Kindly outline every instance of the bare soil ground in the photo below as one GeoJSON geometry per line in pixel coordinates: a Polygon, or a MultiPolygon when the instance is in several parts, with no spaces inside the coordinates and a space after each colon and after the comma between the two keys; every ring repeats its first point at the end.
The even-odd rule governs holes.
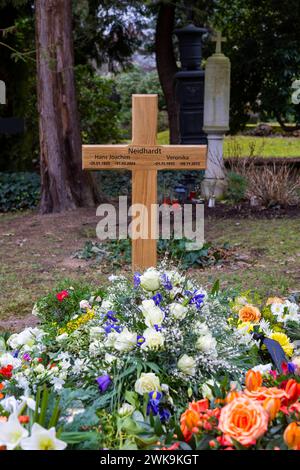
{"type": "MultiPolygon", "coordinates": [[[[107,284],[107,269],[93,261],[88,261],[71,258],[74,252],[82,248],[87,240],[97,240],[95,231],[98,220],[93,209],[79,209],[71,212],[41,216],[36,212],[0,214],[0,330],[20,330],[26,325],[34,324],[36,320],[30,313],[37,298],[45,294],[64,278],[76,279],[96,285],[107,284]]],[[[237,218],[234,213],[228,214],[226,220],[213,211],[206,215],[205,224],[205,238],[216,243],[229,242],[234,249],[231,257],[219,265],[203,270],[191,270],[192,274],[205,286],[209,286],[219,278],[223,287],[236,287],[242,290],[258,290],[262,295],[277,294],[285,294],[300,290],[300,220],[298,214],[281,214],[281,218],[237,218]]],[[[122,271],[130,274],[130,266],[126,266],[122,271]]]]}

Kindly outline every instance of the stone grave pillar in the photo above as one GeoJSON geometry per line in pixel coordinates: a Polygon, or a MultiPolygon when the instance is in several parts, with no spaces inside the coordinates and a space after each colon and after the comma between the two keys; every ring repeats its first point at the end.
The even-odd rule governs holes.
{"type": "Polygon", "coordinates": [[[205,178],[202,184],[202,193],[207,198],[221,198],[226,187],[223,154],[223,148],[224,134],[229,128],[230,89],[230,61],[221,51],[221,43],[225,40],[219,31],[214,39],[216,42],[216,51],[212,56],[207,59],[205,71],[204,104],[204,130],[207,134],[208,141],[207,168],[205,174],[205,178]]]}

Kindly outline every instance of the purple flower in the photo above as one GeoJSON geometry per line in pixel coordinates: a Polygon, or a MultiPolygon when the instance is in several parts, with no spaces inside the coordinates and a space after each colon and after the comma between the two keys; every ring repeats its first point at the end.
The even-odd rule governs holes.
{"type": "Polygon", "coordinates": [[[143,336],[139,335],[137,337],[137,346],[141,346],[145,341],[145,338],[143,336]]]}
{"type": "Polygon", "coordinates": [[[25,353],[23,356],[23,360],[28,361],[28,362],[31,361],[31,357],[30,357],[29,353],[25,353]]]}
{"type": "Polygon", "coordinates": [[[289,361],[287,365],[288,369],[288,373],[293,374],[294,374],[296,369],[296,365],[294,363],[290,362],[289,361]]]}
{"type": "Polygon", "coordinates": [[[157,332],[159,332],[163,329],[160,327],[156,324],[155,323],[154,328],[157,332]]]}
{"type": "Polygon", "coordinates": [[[159,413],[160,419],[162,423],[167,423],[165,422],[169,421],[171,414],[169,410],[165,408],[164,408],[160,410],[159,409],[159,413]]]}
{"type": "Polygon", "coordinates": [[[121,326],[108,323],[107,322],[104,326],[105,333],[108,334],[113,330],[119,333],[120,333],[122,329],[121,326]]]}
{"type": "Polygon", "coordinates": [[[134,275],[134,287],[137,288],[140,284],[141,280],[140,282],[140,278],[141,274],[137,272],[134,275]]]}
{"type": "Polygon", "coordinates": [[[203,304],[203,303],[205,296],[204,294],[198,293],[198,292],[196,289],[192,295],[192,298],[190,299],[189,304],[195,304],[197,309],[200,309],[203,304]]]}
{"type": "Polygon", "coordinates": [[[18,357],[19,351],[20,350],[15,350],[13,353],[13,357],[16,358],[18,357]]]}
{"type": "Polygon", "coordinates": [[[112,311],[108,311],[106,315],[108,319],[114,322],[117,322],[118,321],[116,317],[115,318],[116,312],[112,311]]]}
{"type": "Polygon", "coordinates": [[[108,374],[104,374],[106,375],[100,376],[96,379],[97,385],[98,383],[99,391],[102,393],[104,393],[109,387],[112,382],[110,377],[108,374]]]}
{"type": "Polygon", "coordinates": [[[162,300],[162,295],[159,293],[155,294],[152,298],[153,302],[154,300],[155,305],[157,305],[158,306],[162,300]]]}
{"type": "Polygon", "coordinates": [[[161,393],[156,391],[153,391],[149,393],[149,400],[147,406],[147,415],[148,415],[152,412],[153,415],[155,416],[159,414],[159,409],[160,399],[162,398],[162,394],[161,393]]]}
{"type": "Polygon", "coordinates": [[[163,287],[167,290],[172,290],[173,287],[167,275],[165,274],[163,274],[161,278],[163,287]]]}

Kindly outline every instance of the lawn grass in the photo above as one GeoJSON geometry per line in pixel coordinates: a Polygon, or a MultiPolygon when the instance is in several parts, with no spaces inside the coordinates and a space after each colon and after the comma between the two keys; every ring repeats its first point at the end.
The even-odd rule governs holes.
{"type": "MultiPolygon", "coordinates": [[[[71,258],[74,252],[83,247],[87,239],[95,239],[95,229],[98,221],[93,210],[81,209],[70,213],[41,216],[29,211],[25,214],[6,214],[0,218],[0,293],[1,301],[0,320],[28,319],[35,301],[55,287],[60,280],[67,278],[102,286],[107,284],[108,274],[101,265],[71,258]]],[[[205,239],[219,245],[227,242],[236,249],[231,259],[227,262],[204,270],[196,269],[191,270],[191,275],[209,289],[216,279],[220,280],[222,288],[234,287],[244,291],[257,291],[264,297],[271,295],[287,295],[292,292],[300,291],[300,250],[299,243],[300,223],[298,219],[251,220],[243,219],[209,219],[205,223],[205,239]]],[[[129,265],[123,273],[130,276],[131,272],[129,265]]]]}
{"type": "MultiPolygon", "coordinates": [[[[247,157],[252,154],[262,157],[288,157],[286,158],[300,157],[300,139],[293,137],[269,137],[269,138],[245,136],[225,136],[224,155],[225,158],[238,156],[247,157]]],[[[158,144],[164,145],[169,143],[169,131],[163,131],[158,134],[158,144]]]]}

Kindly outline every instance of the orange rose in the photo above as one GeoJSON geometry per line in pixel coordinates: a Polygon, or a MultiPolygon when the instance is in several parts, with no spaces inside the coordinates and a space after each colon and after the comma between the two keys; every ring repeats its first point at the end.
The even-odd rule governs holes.
{"type": "Polygon", "coordinates": [[[246,305],[239,310],[239,319],[243,322],[250,322],[255,323],[259,321],[261,317],[261,313],[260,313],[259,309],[251,305],[246,305]]]}
{"type": "Polygon", "coordinates": [[[276,416],[281,406],[281,400],[278,398],[269,397],[264,400],[263,405],[264,409],[266,410],[269,415],[269,418],[271,422],[276,416]]]}
{"type": "Polygon", "coordinates": [[[263,401],[267,398],[278,398],[282,400],[287,397],[287,395],[285,391],[277,388],[278,387],[269,387],[271,388],[264,387],[260,387],[255,390],[250,391],[250,390],[245,389],[244,394],[249,398],[256,401],[263,401]]]}
{"type": "Polygon", "coordinates": [[[231,402],[235,399],[239,397],[240,395],[241,397],[241,393],[235,390],[233,390],[229,392],[226,397],[225,401],[227,404],[231,402]]]}
{"type": "Polygon", "coordinates": [[[219,422],[219,428],[227,438],[231,438],[246,446],[254,445],[257,439],[263,435],[267,431],[268,425],[269,415],[258,402],[251,400],[246,397],[239,397],[224,407],[221,411],[219,422]]]}
{"type": "Polygon", "coordinates": [[[193,434],[198,432],[201,425],[201,421],[198,412],[192,409],[187,409],[181,416],[180,421],[180,425],[182,433],[186,441],[190,440],[193,434]]]}
{"type": "Polygon", "coordinates": [[[198,413],[206,411],[209,407],[209,403],[208,399],[203,399],[196,402],[189,403],[189,409],[191,409],[197,412],[198,413]]]}
{"type": "Polygon", "coordinates": [[[283,436],[284,440],[290,450],[291,449],[296,450],[300,450],[300,423],[298,422],[291,422],[287,427],[284,432],[283,436]]]}
{"type": "Polygon", "coordinates": [[[285,404],[291,404],[297,401],[300,395],[300,383],[298,383],[293,379],[289,379],[286,384],[284,390],[286,393],[287,400],[285,400],[285,404]]]}
{"type": "Polygon", "coordinates": [[[266,305],[269,306],[267,305],[278,304],[283,304],[284,302],[284,300],[278,297],[269,297],[267,300],[266,305]]]}
{"type": "Polygon", "coordinates": [[[249,391],[253,391],[258,389],[261,387],[263,379],[261,374],[259,371],[255,371],[251,369],[246,373],[245,381],[246,387],[249,391]]]}

